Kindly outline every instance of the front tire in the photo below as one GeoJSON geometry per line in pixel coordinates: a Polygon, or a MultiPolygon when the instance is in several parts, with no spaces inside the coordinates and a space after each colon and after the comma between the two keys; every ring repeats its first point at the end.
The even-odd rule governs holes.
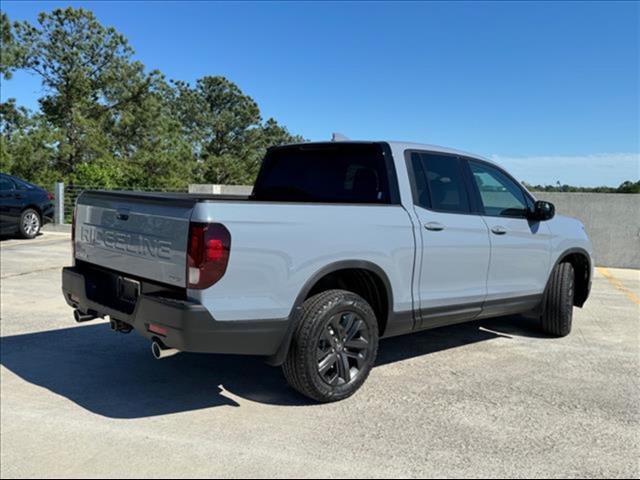
{"type": "Polygon", "coordinates": [[[361,297],[351,292],[343,290],[328,290],[307,299],[302,306],[301,318],[297,326],[287,358],[283,366],[283,372],[290,386],[302,394],[318,402],[331,402],[344,399],[354,394],[366,380],[376,360],[378,345],[378,326],[375,314],[369,304],[361,297]]]}
{"type": "Polygon", "coordinates": [[[553,270],[545,297],[544,309],[541,318],[541,326],[543,331],[548,334],[553,336],[562,337],[566,336],[571,332],[575,285],[575,278],[573,266],[569,263],[565,262],[557,265],[553,270]]]}
{"type": "Polygon", "coordinates": [[[35,210],[30,208],[26,208],[22,213],[19,222],[19,232],[21,237],[27,239],[32,239],[36,237],[40,231],[41,227],[41,219],[39,213],[35,210]]]}

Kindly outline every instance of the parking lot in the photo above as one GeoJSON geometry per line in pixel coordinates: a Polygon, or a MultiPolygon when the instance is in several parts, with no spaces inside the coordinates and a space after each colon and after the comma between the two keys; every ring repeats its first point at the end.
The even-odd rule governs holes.
{"type": "Polygon", "coordinates": [[[598,268],[591,297],[585,308],[575,310],[573,334],[559,340],[540,335],[533,321],[518,317],[493,319],[382,341],[378,364],[363,388],[353,398],[331,405],[314,405],[288,388],[280,371],[255,358],[183,354],[158,362],[152,358],[148,343],[139,336],[112,333],[103,320],[77,326],[60,292],[60,268],[72,260],[68,234],[46,233],[32,241],[5,239],[0,242],[1,257],[0,444],[2,477],[137,477],[141,476],[304,477],[330,476],[385,477],[393,476],[639,477],[640,469],[640,271],[598,268]]]}

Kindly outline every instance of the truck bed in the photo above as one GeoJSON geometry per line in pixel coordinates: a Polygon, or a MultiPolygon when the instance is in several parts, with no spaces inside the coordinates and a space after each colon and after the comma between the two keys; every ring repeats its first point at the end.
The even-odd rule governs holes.
{"type": "Polygon", "coordinates": [[[250,200],[250,196],[246,195],[218,194],[183,193],[181,192],[145,192],[133,191],[103,190],[87,190],[82,193],[80,197],[91,196],[126,198],[144,200],[159,200],[164,201],[171,200],[192,202],[211,201],[235,201],[250,200]]]}

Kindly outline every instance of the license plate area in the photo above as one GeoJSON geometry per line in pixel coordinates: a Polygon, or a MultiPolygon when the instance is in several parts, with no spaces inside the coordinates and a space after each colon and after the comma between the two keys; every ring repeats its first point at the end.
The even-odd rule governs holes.
{"type": "Polygon", "coordinates": [[[117,287],[117,291],[118,297],[121,301],[131,305],[136,305],[137,301],[140,294],[140,282],[135,280],[130,279],[125,277],[118,277],[116,283],[117,287]]]}

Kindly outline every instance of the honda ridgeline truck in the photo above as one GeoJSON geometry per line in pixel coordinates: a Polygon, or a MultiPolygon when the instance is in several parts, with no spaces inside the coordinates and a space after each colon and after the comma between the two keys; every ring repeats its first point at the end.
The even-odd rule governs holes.
{"type": "Polygon", "coordinates": [[[73,230],[74,265],[62,270],[63,295],[78,322],[109,316],[112,329],[125,333],[134,329],[150,340],[155,358],[162,358],[181,351],[264,356],[269,364],[281,367],[292,388],[319,402],[337,401],[353,394],[366,379],[376,359],[379,339],[483,318],[525,313],[539,318],[541,330],[552,336],[566,336],[571,330],[573,306],[582,307],[589,295],[593,271],[590,242],[580,221],[556,215],[552,204],[537,200],[507,172],[487,159],[447,148],[408,143],[347,141],[289,145],[268,149],[251,195],[237,196],[86,191],[77,200],[73,230]]]}

